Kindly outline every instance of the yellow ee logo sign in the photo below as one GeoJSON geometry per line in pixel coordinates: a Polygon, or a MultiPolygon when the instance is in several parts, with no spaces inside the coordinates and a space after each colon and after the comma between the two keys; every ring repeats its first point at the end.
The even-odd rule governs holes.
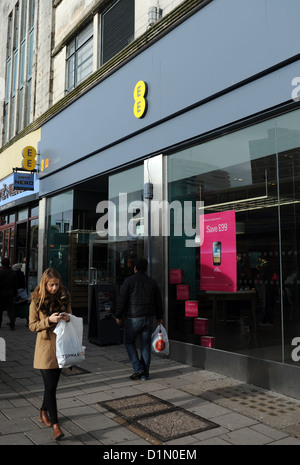
{"type": "Polygon", "coordinates": [[[135,86],[133,95],[135,101],[133,109],[134,115],[137,118],[141,118],[146,115],[147,107],[147,98],[146,100],[147,92],[147,84],[143,81],[139,81],[135,86]]]}
{"type": "Polygon", "coordinates": [[[23,168],[29,171],[31,171],[35,169],[36,165],[36,160],[37,152],[35,148],[30,146],[28,146],[24,148],[22,152],[23,159],[22,164],[23,168]]]}

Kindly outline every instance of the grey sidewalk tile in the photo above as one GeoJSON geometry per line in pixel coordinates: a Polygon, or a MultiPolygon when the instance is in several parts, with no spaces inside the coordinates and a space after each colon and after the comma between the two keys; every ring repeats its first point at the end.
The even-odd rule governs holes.
{"type": "Polygon", "coordinates": [[[67,418],[63,418],[60,423],[62,430],[66,433],[66,437],[62,445],[75,444],[78,442],[87,445],[101,445],[102,443],[96,439],[89,433],[82,428],[73,421],[67,418]]]}
{"type": "Polygon", "coordinates": [[[289,427],[281,428],[281,429],[288,434],[292,434],[293,436],[300,437],[300,424],[295,424],[291,425],[287,426],[289,427]]]}
{"type": "Polygon", "coordinates": [[[279,440],[284,438],[288,436],[288,433],[283,431],[280,431],[269,426],[262,424],[258,424],[250,427],[252,429],[269,437],[273,440],[279,440]]]}
{"type": "Polygon", "coordinates": [[[300,445],[300,439],[292,437],[288,437],[275,441],[272,442],[272,445],[300,445]]]}
{"type": "Polygon", "coordinates": [[[116,398],[123,397],[127,397],[137,395],[141,394],[140,393],[140,391],[134,388],[136,387],[133,386],[127,386],[129,387],[125,387],[118,389],[110,389],[109,392],[112,397],[116,398]]]}
{"type": "Polygon", "coordinates": [[[218,437],[213,437],[215,438],[211,438],[201,441],[192,443],[194,444],[192,445],[198,445],[205,446],[203,445],[213,446],[222,445],[220,446],[228,445],[232,445],[231,443],[222,438],[218,437]]]}
{"type": "Polygon", "coordinates": [[[53,436],[53,432],[52,428],[42,428],[44,429],[26,431],[25,434],[35,445],[59,445],[59,442],[54,440],[53,436]]]}
{"type": "Polygon", "coordinates": [[[9,408],[13,408],[14,406],[9,400],[5,399],[0,399],[0,411],[2,411],[4,409],[9,408]]]}
{"type": "Polygon", "coordinates": [[[57,398],[57,404],[58,410],[69,408],[82,406],[86,405],[86,404],[77,398],[73,397],[70,397],[66,398],[61,398],[63,399],[57,398]]]}
{"type": "Polygon", "coordinates": [[[107,391],[109,389],[109,385],[108,384],[91,383],[89,384],[83,385],[81,389],[82,393],[81,395],[83,396],[96,393],[99,392],[107,391]]]}
{"type": "Polygon", "coordinates": [[[109,418],[103,414],[99,413],[94,414],[96,415],[91,415],[88,417],[81,418],[75,419],[72,421],[85,431],[89,432],[93,432],[98,430],[105,429],[113,428],[116,426],[116,422],[109,418]]]}
{"type": "Polygon", "coordinates": [[[222,436],[219,437],[235,445],[263,445],[271,443],[273,441],[270,437],[253,430],[252,428],[242,428],[229,432],[222,436]]]}
{"type": "Polygon", "coordinates": [[[172,402],[188,398],[189,394],[187,394],[184,392],[178,389],[174,388],[165,388],[152,393],[157,397],[163,400],[168,400],[166,401],[172,402]]]}
{"type": "Polygon", "coordinates": [[[251,426],[258,423],[257,421],[242,415],[238,413],[232,412],[230,413],[225,414],[215,417],[214,416],[214,421],[224,427],[227,428],[232,431],[233,430],[239,429],[245,427],[251,426]]]}
{"type": "Polygon", "coordinates": [[[3,435],[20,432],[20,433],[33,430],[39,430],[39,428],[31,419],[27,418],[20,418],[12,420],[5,419],[4,421],[1,417],[0,424],[0,433],[3,435]]]}
{"type": "Polygon", "coordinates": [[[135,389],[141,392],[144,392],[155,393],[160,390],[166,389],[166,386],[157,381],[150,379],[145,382],[141,380],[142,381],[138,381],[135,385],[135,389]]]}
{"type": "Polygon", "coordinates": [[[103,428],[96,431],[92,431],[91,434],[96,438],[106,445],[117,445],[119,446],[123,444],[126,445],[129,440],[133,445],[137,445],[137,442],[141,440],[141,437],[128,429],[119,425],[114,421],[114,427],[107,428],[107,429],[103,428]]]}
{"type": "Polygon", "coordinates": [[[195,443],[195,439],[200,441],[207,440],[209,439],[218,437],[223,435],[229,432],[229,430],[221,426],[219,427],[210,429],[193,435],[194,441],[195,443]]]}
{"type": "Polygon", "coordinates": [[[14,433],[12,434],[7,434],[3,436],[0,436],[0,446],[2,446],[9,445],[7,446],[16,445],[33,445],[33,443],[25,434],[21,433],[14,433]]]}
{"type": "Polygon", "coordinates": [[[28,406],[24,407],[15,407],[13,408],[3,409],[2,412],[8,419],[12,420],[16,419],[29,417],[36,416],[38,415],[38,411],[35,407],[31,406],[28,406]]]}
{"type": "Polygon", "coordinates": [[[83,418],[94,414],[99,412],[90,406],[85,405],[83,406],[78,406],[66,408],[60,408],[59,410],[62,415],[70,419],[83,418]]]}
{"type": "Polygon", "coordinates": [[[113,398],[108,392],[104,391],[101,391],[99,392],[94,393],[90,394],[85,394],[81,396],[78,397],[78,400],[82,401],[84,403],[89,405],[108,400],[113,399],[113,398]]]}
{"type": "Polygon", "coordinates": [[[205,418],[209,419],[213,419],[218,416],[226,414],[231,413],[231,410],[228,409],[221,406],[217,404],[212,403],[198,397],[199,401],[198,406],[190,408],[191,411],[205,418]]]}

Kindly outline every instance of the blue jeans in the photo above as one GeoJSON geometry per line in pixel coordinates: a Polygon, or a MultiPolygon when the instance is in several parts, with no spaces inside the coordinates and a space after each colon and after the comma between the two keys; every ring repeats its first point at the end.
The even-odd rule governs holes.
{"type": "Polygon", "coordinates": [[[144,376],[148,378],[151,358],[151,336],[153,331],[154,321],[154,316],[148,316],[150,317],[128,318],[126,321],[124,333],[124,342],[128,355],[130,361],[132,365],[134,372],[142,373],[144,376]],[[136,346],[136,341],[139,335],[141,357],[139,358],[136,346]]]}

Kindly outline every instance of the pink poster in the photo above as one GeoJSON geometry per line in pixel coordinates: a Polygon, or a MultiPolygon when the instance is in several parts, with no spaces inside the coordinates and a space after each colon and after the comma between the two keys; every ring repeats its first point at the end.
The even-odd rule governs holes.
{"type": "Polygon", "coordinates": [[[236,272],[237,268],[236,259],[236,230],[235,211],[230,211],[218,212],[204,215],[204,238],[202,246],[200,248],[200,289],[209,291],[236,292],[236,272]]]}

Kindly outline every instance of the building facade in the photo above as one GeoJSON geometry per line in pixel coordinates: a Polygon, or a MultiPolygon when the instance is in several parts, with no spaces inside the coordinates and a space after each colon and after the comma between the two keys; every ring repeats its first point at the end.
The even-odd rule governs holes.
{"type": "MultiPolygon", "coordinates": [[[[38,274],[49,265],[58,268],[71,293],[75,313],[90,316],[93,311],[92,295],[96,286],[113,285],[116,291],[132,270],[134,258],[143,256],[149,259],[149,273],[157,279],[163,294],[171,357],[196,366],[213,370],[299,398],[299,233],[300,163],[299,54],[297,48],[297,19],[300,7],[296,0],[288,0],[284,5],[278,0],[227,0],[168,2],[98,1],[72,2],[72,10],[67,10],[67,1],[38,6],[40,19],[44,8],[49,8],[50,29],[44,28],[45,41],[40,46],[50,47],[48,68],[36,62],[42,71],[36,87],[52,89],[33,99],[36,106],[31,126],[24,128],[19,140],[37,135],[36,143],[38,151],[39,215],[38,274]]],[[[13,139],[4,144],[1,157],[19,141],[13,139]]],[[[9,127],[3,122],[4,137],[9,127]]]]}

